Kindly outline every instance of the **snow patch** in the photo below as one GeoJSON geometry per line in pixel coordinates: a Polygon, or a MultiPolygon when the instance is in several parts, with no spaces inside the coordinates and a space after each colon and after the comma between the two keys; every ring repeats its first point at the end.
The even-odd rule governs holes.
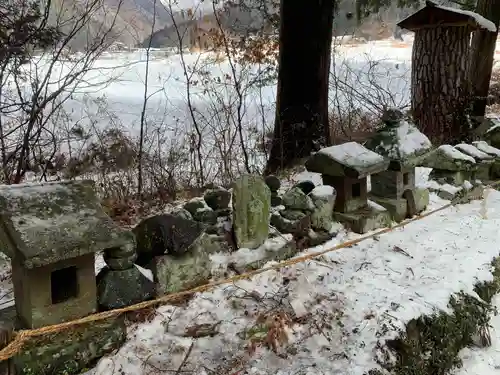
{"type": "Polygon", "coordinates": [[[483,152],[493,156],[500,157],[500,150],[494,147],[489,145],[486,141],[476,141],[472,143],[477,149],[483,152]]]}
{"type": "Polygon", "coordinates": [[[472,163],[475,163],[475,159],[472,157],[462,152],[450,145],[442,145],[437,149],[441,150],[444,154],[452,159],[463,160],[468,161],[472,163]]]}
{"type": "MultiPolygon", "coordinates": [[[[497,130],[500,129],[500,124],[498,124],[491,126],[486,132],[487,135],[489,133],[497,130]]],[[[496,122],[498,122],[497,120],[496,122]]]]}
{"type": "Polygon", "coordinates": [[[387,211],[384,207],[373,201],[369,200],[368,199],[367,203],[369,207],[377,211],[381,211],[382,212],[387,211]]]}
{"type": "Polygon", "coordinates": [[[440,184],[436,181],[432,180],[429,180],[426,184],[428,188],[447,192],[451,194],[455,194],[461,190],[463,189],[460,187],[453,186],[449,184],[440,184]]]}
{"type": "Polygon", "coordinates": [[[428,149],[432,147],[432,144],[427,136],[421,132],[407,121],[403,120],[397,129],[398,147],[400,157],[404,157],[409,156],[420,150],[424,149],[428,149]]]}
{"type": "Polygon", "coordinates": [[[136,264],[135,263],[135,267],[148,279],[152,282],[154,282],[154,279],[152,271],[148,269],[146,269],[136,264]]]}
{"type": "Polygon", "coordinates": [[[332,186],[328,185],[323,185],[315,187],[311,192],[310,195],[316,197],[327,197],[331,196],[335,194],[335,190],[332,186]]]}
{"type": "Polygon", "coordinates": [[[455,148],[462,152],[471,156],[476,159],[484,160],[487,159],[492,159],[492,157],[486,153],[480,150],[476,147],[473,145],[463,143],[455,145],[455,148]]]}

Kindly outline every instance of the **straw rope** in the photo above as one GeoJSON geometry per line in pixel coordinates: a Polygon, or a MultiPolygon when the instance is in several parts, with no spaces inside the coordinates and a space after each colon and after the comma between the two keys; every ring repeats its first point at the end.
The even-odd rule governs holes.
{"type": "MultiPolygon", "coordinates": [[[[125,313],[136,311],[181,299],[183,297],[197,293],[209,291],[219,286],[233,283],[268,271],[275,270],[307,261],[338,250],[353,246],[363,241],[388,233],[412,223],[423,219],[453,206],[467,198],[471,193],[469,193],[449,203],[438,208],[399,223],[387,228],[382,229],[375,232],[337,245],[327,249],[280,262],[274,265],[251,271],[225,279],[209,283],[189,290],[168,294],[153,300],[146,301],[121,308],[93,314],[79,319],[34,329],[26,330],[21,330],[14,333],[14,339],[4,348],[0,352],[0,362],[8,359],[12,357],[20,351],[26,341],[31,338],[57,333],[61,331],[92,322],[99,321],[118,316],[125,313]]],[[[492,183],[484,188],[489,188],[500,185],[500,180],[492,183]]]]}

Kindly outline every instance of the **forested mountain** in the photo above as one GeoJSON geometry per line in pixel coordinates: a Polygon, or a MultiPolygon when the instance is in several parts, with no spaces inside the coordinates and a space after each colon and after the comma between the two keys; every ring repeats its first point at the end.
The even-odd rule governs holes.
{"type": "MultiPolygon", "coordinates": [[[[186,36],[186,30],[190,25],[203,17],[210,19],[213,15],[212,1],[185,0],[52,0],[51,22],[61,22],[60,14],[64,14],[66,19],[75,18],[89,10],[84,6],[93,1],[99,1],[99,7],[91,12],[89,24],[80,31],[77,37],[73,38],[71,48],[77,50],[84,49],[89,36],[97,35],[112,26],[112,32],[108,34],[108,39],[130,46],[147,46],[152,36],[152,47],[170,47],[179,45],[178,33],[186,36]],[[175,21],[175,27],[171,13],[175,21]]],[[[351,34],[361,27],[376,27],[383,23],[385,27],[394,28],[397,21],[409,15],[424,0],[338,0],[334,25],[334,35],[351,34]],[[365,13],[365,5],[372,10],[375,3],[381,6],[378,12],[365,13]]],[[[223,4],[216,5],[219,9],[223,6],[225,10],[220,18],[225,28],[237,33],[250,33],[260,29],[272,13],[277,15],[279,2],[271,0],[226,0],[223,4]]],[[[454,1],[443,0],[439,2],[448,5],[454,1]]],[[[61,29],[70,27],[71,21],[61,29]]]]}

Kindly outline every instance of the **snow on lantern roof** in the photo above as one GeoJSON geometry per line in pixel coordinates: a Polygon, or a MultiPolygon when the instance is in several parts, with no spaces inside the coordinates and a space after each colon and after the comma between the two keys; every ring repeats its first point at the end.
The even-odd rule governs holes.
{"type": "Polygon", "coordinates": [[[378,173],[387,169],[389,161],[380,155],[370,150],[356,142],[348,142],[343,144],[328,147],[322,149],[310,157],[307,161],[305,165],[308,171],[336,177],[346,176],[356,178],[363,178],[371,174],[378,173]]]}
{"type": "Polygon", "coordinates": [[[428,28],[434,26],[456,26],[468,26],[476,29],[479,28],[485,29],[492,32],[496,32],[497,28],[493,22],[474,12],[439,5],[430,1],[426,1],[426,6],[398,23],[399,27],[412,31],[416,31],[423,28],[428,28]]]}
{"type": "Polygon", "coordinates": [[[428,154],[425,159],[420,165],[420,166],[437,169],[451,171],[468,171],[477,169],[477,165],[475,159],[450,145],[442,145],[428,154]]]}

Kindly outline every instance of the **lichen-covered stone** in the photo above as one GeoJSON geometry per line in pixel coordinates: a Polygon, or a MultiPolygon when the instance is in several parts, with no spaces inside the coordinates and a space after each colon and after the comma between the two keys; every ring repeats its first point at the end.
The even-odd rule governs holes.
{"type": "Polygon", "coordinates": [[[378,204],[384,207],[390,213],[392,220],[396,222],[400,222],[404,220],[407,216],[407,203],[406,199],[400,198],[391,198],[375,196],[372,196],[371,199],[378,204]]]}
{"type": "Polygon", "coordinates": [[[429,204],[430,198],[429,190],[424,188],[417,188],[414,190],[415,200],[415,204],[417,213],[421,213],[422,212],[426,209],[429,204]]]}
{"type": "Polygon", "coordinates": [[[481,123],[474,132],[477,138],[482,139],[486,141],[492,146],[498,149],[500,148],[500,121],[496,118],[484,118],[481,123]]]}
{"type": "Polygon", "coordinates": [[[336,194],[335,189],[330,186],[327,185],[323,186],[319,186],[310,192],[310,196],[314,204],[315,208],[311,216],[311,225],[313,229],[320,230],[328,231],[331,229],[333,222],[333,212],[335,204],[336,194]]]}
{"type": "Polygon", "coordinates": [[[308,195],[315,187],[315,183],[309,180],[304,180],[297,183],[292,187],[294,187],[298,188],[304,192],[304,194],[308,195]]]}
{"type": "Polygon", "coordinates": [[[442,170],[437,168],[433,169],[429,175],[429,179],[436,181],[441,184],[449,184],[453,186],[459,186],[463,185],[465,181],[471,181],[473,178],[473,171],[456,171],[442,170]]]}
{"type": "Polygon", "coordinates": [[[243,175],[234,182],[232,202],[233,206],[233,224],[234,232],[238,248],[256,248],[263,244],[267,238],[269,233],[269,218],[271,203],[271,192],[263,178],[257,175],[243,175]]]}
{"type": "Polygon", "coordinates": [[[218,188],[212,189],[207,190],[204,195],[204,199],[207,205],[214,210],[225,209],[229,207],[231,197],[231,193],[227,190],[219,187],[218,188]]]}
{"type": "Polygon", "coordinates": [[[182,207],[178,207],[176,208],[170,212],[172,215],[180,217],[185,219],[192,220],[193,220],[193,216],[192,215],[189,211],[182,207]]]}
{"type": "Polygon", "coordinates": [[[233,264],[234,268],[241,273],[246,272],[264,267],[269,261],[273,261],[277,262],[284,261],[291,258],[296,255],[299,250],[295,241],[293,240],[285,242],[284,241],[282,237],[275,239],[269,239],[264,245],[263,256],[259,259],[250,263],[240,264],[233,264]],[[284,242],[280,247],[275,243],[279,241],[284,242]]]}
{"type": "Polygon", "coordinates": [[[462,143],[454,146],[455,148],[461,152],[474,158],[476,161],[491,160],[493,159],[493,156],[487,153],[480,150],[474,145],[466,144],[467,143],[462,143]]]}
{"type": "Polygon", "coordinates": [[[285,218],[278,213],[272,213],[270,220],[271,224],[281,233],[289,233],[300,236],[306,236],[311,226],[311,219],[310,215],[305,215],[300,219],[294,220],[290,220],[285,218]]]}
{"type": "Polygon", "coordinates": [[[133,267],[137,258],[137,254],[133,246],[124,246],[120,248],[115,248],[105,249],[103,258],[106,264],[113,270],[122,270],[127,269],[133,267]]]}
{"type": "Polygon", "coordinates": [[[154,298],[156,294],[154,282],[150,280],[135,266],[130,268],[122,270],[115,270],[105,267],[100,271],[97,277],[97,284],[98,302],[101,309],[106,310],[120,308],[154,298]]]}
{"type": "Polygon", "coordinates": [[[170,214],[163,214],[148,218],[139,223],[133,230],[136,236],[137,242],[137,251],[138,255],[137,264],[144,266],[150,262],[153,257],[167,253],[174,254],[185,252],[194,241],[204,230],[204,225],[199,222],[170,214]]]}
{"type": "Polygon", "coordinates": [[[211,275],[211,264],[210,255],[221,250],[221,244],[208,234],[204,233],[193,243],[188,252],[175,256],[167,255],[155,257],[148,267],[152,270],[157,284],[157,294],[162,295],[182,291],[208,282],[211,275]]]}
{"type": "Polygon", "coordinates": [[[219,209],[215,211],[218,218],[219,217],[229,217],[231,214],[231,208],[227,208],[223,209],[219,209]]]}
{"type": "Polygon", "coordinates": [[[323,244],[328,241],[335,237],[339,233],[335,232],[330,231],[332,230],[326,231],[319,230],[317,231],[310,230],[307,235],[308,239],[308,245],[311,247],[317,246],[323,244]]]}
{"type": "Polygon", "coordinates": [[[105,262],[111,269],[116,270],[122,270],[127,269],[133,267],[137,258],[137,254],[135,253],[132,254],[127,256],[113,257],[108,254],[105,252],[103,257],[105,262]]]}
{"type": "Polygon", "coordinates": [[[490,179],[496,179],[500,177],[500,149],[494,147],[490,145],[484,141],[476,141],[471,143],[479,150],[491,156],[493,160],[489,169],[489,175],[490,179]]]}
{"type": "Polygon", "coordinates": [[[397,199],[402,198],[404,192],[408,190],[415,190],[415,168],[411,167],[403,171],[388,170],[371,176],[371,194],[381,197],[385,197],[393,199],[397,199]]]}
{"type": "Polygon", "coordinates": [[[296,210],[287,209],[280,211],[281,216],[282,216],[288,220],[294,221],[299,220],[306,216],[306,213],[296,210]]]}
{"type": "Polygon", "coordinates": [[[298,187],[293,187],[284,194],[282,198],[282,202],[285,207],[291,210],[296,210],[307,211],[312,212],[314,209],[314,205],[310,197],[309,197],[298,187]]]}
{"type": "Polygon", "coordinates": [[[350,230],[356,233],[363,234],[373,230],[389,226],[391,222],[391,218],[389,212],[384,207],[369,201],[368,206],[353,212],[344,213],[334,212],[334,218],[335,218],[342,223],[350,230]]]}
{"type": "Polygon", "coordinates": [[[485,141],[475,141],[471,143],[479,150],[485,153],[486,153],[494,158],[500,158],[500,149],[494,147],[490,145],[485,141]]]}
{"type": "Polygon", "coordinates": [[[40,375],[44,374],[61,375],[76,375],[92,366],[96,360],[113,351],[119,349],[126,339],[126,328],[123,315],[100,321],[88,323],[83,325],[76,326],[69,330],[64,330],[57,333],[30,338],[25,342],[21,351],[12,359],[18,375],[40,375]]]}
{"type": "Polygon", "coordinates": [[[68,181],[0,186],[0,208],[3,212],[0,239],[1,250],[11,258],[15,256],[22,261],[24,267],[29,268],[39,267],[50,264],[103,250],[112,247],[117,247],[134,242],[133,234],[118,227],[104,211],[94,191],[94,183],[90,181],[68,181]]]}
{"type": "Polygon", "coordinates": [[[72,181],[4,186],[0,187],[0,210],[2,214],[0,229],[0,242],[1,250],[11,257],[15,303],[19,316],[25,328],[35,328],[80,318],[95,312],[97,307],[95,268],[95,252],[111,248],[117,248],[134,245],[134,237],[132,233],[119,227],[106,215],[94,191],[94,184],[89,181],[72,181]],[[50,285],[54,275],[59,279],[55,288],[50,285]]]}
{"type": "Polygon", "coordinates": [[[195,215],[197,210],[200,209],[206,208],[207,206],[206,202],[201,198],[197,197],[199,198],[194,198],[184,204],[183,208],[188,211],[191,215],[195,215]]]}
{"type": "Polygon", "coordinates": [[[278,177],[273,175],[270,175],[265,177],[265,182],[272,192],[276,192],[279,190],[281,186],[281,182],[278,177]]]}
{"type": "Polygon", "coordinates": [[[212,225],[217,223],[217,214],[214,210],[209,207],[205,207],[205,208],[198,209],[193,216],[194,220],[208,224],[212,225]]]}
{"type": "Polygon", "coordinates": [[[274,207],[281,206],[282,204],[282,199],[277,193],[273,193],[272,191],[271,196],[271,206],[274,207]]]}
{"type": "Polygon", "coordinates": [[[132,256],[136,254],[135,245],[136,244],[131,244],[123,246],[105,249],[105,255],[111,257],[115,258],[126,257],[132,256]]]}
{"type": "Polygon", "coordinates": [[[463,143],[455,145],[455,148],[461,152],[472,157],[476,161],[477,167],[474,173],[474,180],[489,181],[490,179],[490,171],[491,167],[494,162],[494,157],[491,155],[478,149],[476,146],[468,144],[463,143]]]}

